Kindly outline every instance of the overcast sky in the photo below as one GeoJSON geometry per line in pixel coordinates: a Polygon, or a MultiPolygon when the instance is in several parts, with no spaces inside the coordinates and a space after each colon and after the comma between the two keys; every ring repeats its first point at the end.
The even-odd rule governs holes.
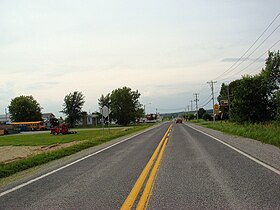
{"type": "MultiPolygon", "coordinates": [[[[238,67],[227,74],[222,74],[233,65],[252,44],[280,12],[280,0],[235,0],[231,1],[221,0],[213,0],[209,1],[201,0],[144,0],[140,1],[128,0],[27,0],[0,0],[0,114],[4,113],[5,108],[10,104],[11,99],[21,95],[33,95],[43,108],[43,112],[51,112],[60,117],[64,96],[72,91],[81,91],[85,96],[84,110],[92,112],[98,110],[97,101],[101,94],[106,94],[117,88],[128,86],[134,90],[138,89],[141,94],[140,102],[146,104],[146,112],[155,112],[156,107],[160,113],[178,111],[183,111],[194,98],[193,93],[199,93],[200,107],[209,101],[211,92],[208,81],[219,81],[214,85],[216,96],[222,82],[229,82],[246,74],[254,74],[260,72],[267,54],[260,56],[280,39],[280,29],[275,29],[280,23],[280,16],[276,20],[251,50],[252,52],[271,32],[272,34],[248,59],[241,59],[238,63],[243,62],[238,67]]],[[[280,48],[279,42],[270,50],[276,50],[280,48]]],[[[204,108],[210,108],[212,103],[208,103],[204,108]]]]}

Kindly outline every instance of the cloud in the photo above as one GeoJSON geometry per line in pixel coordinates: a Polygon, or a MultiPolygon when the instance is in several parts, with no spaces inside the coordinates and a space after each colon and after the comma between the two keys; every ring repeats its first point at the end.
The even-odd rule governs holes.
{"type": "Polygon", "coordinates": [[[222,62],[239,62],[250,61],[259,62],[261,63],[265,61],[265,59],[263,58],[258,58],[260,59],[254,58],[240,58],[242,59],[238,58],[225,58],[220,61],[222,62]]]}
{"type": "Polygon", "coordinates": [[[30,85],[29,84],[26,88],[26,90],[32,90],[36,89],[47,88],[53,86],[55,86],[61,83],[57,82],[51,81],[49,82],[42,82],[34,83],[30,85]]]}

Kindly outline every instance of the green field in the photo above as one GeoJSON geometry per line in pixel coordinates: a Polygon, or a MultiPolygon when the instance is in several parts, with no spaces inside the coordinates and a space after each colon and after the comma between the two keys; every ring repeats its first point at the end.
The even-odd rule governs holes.
{"type": "Polygon", "coordinates": [[[50,145],[60,143],[65,143],[77,141],[81,142],[81,143],[71,146],[54,151],[44,153],[36,155],[20,160],[5,164],[0,162],[0,178],[6,177],[29,168],[43,164],[53,160],[61,158],[75,153],[87,148],[98,145],[116,138],[134,133],[152,126],[152,124],[146,125],[137,126],[111,129],[110,132],[107,129],[103,131],[101,130],[85,130],[79,129],[77,134],[61,135],[50,135],[49,133],[39,134],[20,134],[8,136],[0,136],[0,146],[31,146],[50,145]]]}
{"type": "Polygon", "coordinates": [[[226,133],[245,137],[250,138],[261,141],[261,142],[274,145],[278,147],[280,147],[280,125],[276,123],[256,124],[240,124],[229,122],[220,122],[222,121],[214,122],[208,122],[204,121],[199,123],[198,124],[205,127],[221,131],[226,133]]]}
{"type": "MultiPolygon", "coordinates": [[[[36,134],[20,134],[12,135],[0,136],[0,146],[41,146],[54,144],[59,143],[66,143],[76,141],[84,141],[82,140],[97,141],[102,140],[103,136],[103,132],[102,129],[95,129],[89,130],[77,129],[78,134],[58,135],[51,135],[50,133],[36,134]]],[[[115,136],[119,134],[121,135],[124,133],[136,130],[141,127],[135,126],[137,127],[132,127],[116,128],[110,129],[110,135],[108,129],[104,129],[104,138],[111,138],[111,136],[115,136]]]]}

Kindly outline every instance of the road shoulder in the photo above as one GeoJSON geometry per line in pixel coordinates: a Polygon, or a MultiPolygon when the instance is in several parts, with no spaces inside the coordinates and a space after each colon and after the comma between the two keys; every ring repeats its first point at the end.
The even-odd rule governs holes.
{"type": "Polygon", "coordinates": [[[248,138],[226,134],[220,131],[218,131],[200,126],[196,124],[192,123],[183,123],[189,126],[193,127],[204,132],[221,140],[242,151],[263,162],[275,168],[276,169],[280,170],[280,149],[277,147],[272,145],[266,144],[256,140],[248,138]]]}

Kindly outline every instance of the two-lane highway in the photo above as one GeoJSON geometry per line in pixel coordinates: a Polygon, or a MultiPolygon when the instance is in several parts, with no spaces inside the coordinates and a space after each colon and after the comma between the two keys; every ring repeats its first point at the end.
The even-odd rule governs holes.
{"type": "Polygon", "coordinates": [[[0,209],[117,209],[121,208],[126,209],[130,207],[135,208],[141,201],[144,194],[147,198],[143,204],[149,209],[280,209],[280,175],[252,160],[229,147],[198,131],[184,124],[164,123],[152,129],[128,140],[104,150],[50,174],[22,187],[14,188],[14,191],[0,191],[0,209]]]}

